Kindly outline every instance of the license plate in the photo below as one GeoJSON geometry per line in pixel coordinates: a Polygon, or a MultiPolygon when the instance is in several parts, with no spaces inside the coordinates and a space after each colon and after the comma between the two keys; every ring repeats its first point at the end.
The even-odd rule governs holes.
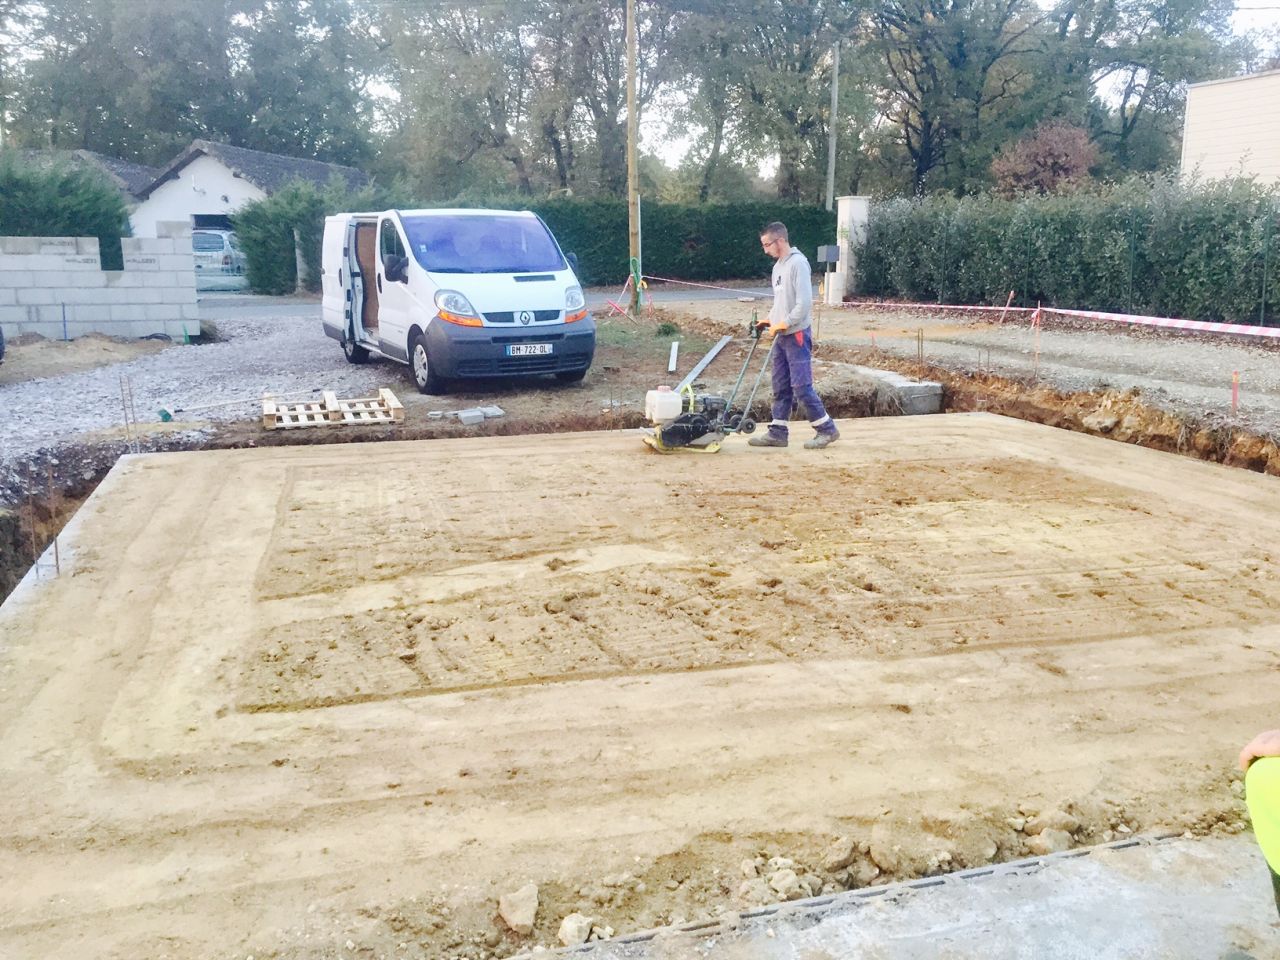
{"type": "Polygon", "coordinates": [[[508,356],[526,356],[547,355],[552,353],[553,345],[549,343],[535,343],[531,344],[512,344],[507,346],[506,350],[508,356]]]}

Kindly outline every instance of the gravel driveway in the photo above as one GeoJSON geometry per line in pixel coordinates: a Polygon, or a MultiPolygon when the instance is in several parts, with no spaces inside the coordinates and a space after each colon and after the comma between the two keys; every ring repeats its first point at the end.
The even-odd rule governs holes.
{"type": "Polygon", "coordinates": [[[349,396],[365,395],[392,380],[403,379],[405,390],[413,390],[406,368],[384,362],[355,367],[346,362],[337,343],[323,336],[316,303],[309,316],[247,316],[214,320],[220,341],[202,345],[177,345],[156,354],[90,370],[0,386],[0,465],[25,459],[45,448],[54,450],[95,431],[118,429],[123,426],[121,377],[130,379],[138,421],[157,422],[159,410],[241,400],[241,404],[191,412],[191,420],[241,420],[254,409],[264,391],[304,399],[319,387],[349,396]]]}

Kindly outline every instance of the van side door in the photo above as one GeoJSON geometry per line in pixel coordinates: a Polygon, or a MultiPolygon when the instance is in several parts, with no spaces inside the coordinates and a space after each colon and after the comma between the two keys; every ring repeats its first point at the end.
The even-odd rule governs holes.
{"type": "MultiPolygon", "coordinates": [[[[408,357],[407,337],[415,311],[415,299],[410,295],[408,283],[402,279],[390,280],[387,275],[389,265],[401,262],[407,257],[407,246],[394,217],[384,215],[379,222],[376,282],[378,286],[380,303],[378,332],[381,353],[406,361],[408,357]]],[[[407,276],[407,265],[398,272],[402,278],[407,276]]]]}

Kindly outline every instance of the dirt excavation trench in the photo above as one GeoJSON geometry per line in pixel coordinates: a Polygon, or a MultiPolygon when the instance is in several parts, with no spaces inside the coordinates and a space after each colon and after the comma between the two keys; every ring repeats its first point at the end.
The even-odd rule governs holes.
{"type": "Polygon", "coordinates": [[[62,577],[16,592],[0,614],[0,957],[502,957],[558,942],[561,919],[576,911],[616,935],[673,922],[725,918],[756,905],[1158,830],[1201,833],[1242,829],[1234,750],[1274,715],[1280,595],[1272,553],[1280,530],[1275,478],[987,414],[843,421],[843,441],[824,451],[754,451],[735,441],[715,456],[655,456],[628,432],[162,454],[122,460],[77,515],[62,577]],[[539,899],[532,933],[516,934],[498,913],[499,897],[534,883],[539,899]]]}

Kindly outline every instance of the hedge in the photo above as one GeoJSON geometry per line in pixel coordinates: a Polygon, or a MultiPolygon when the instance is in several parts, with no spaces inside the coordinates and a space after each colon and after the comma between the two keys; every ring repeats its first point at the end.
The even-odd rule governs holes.
{"type": "Polygon", "coordinates": [[[14,152],[0,150],[0,236],[77,237],[98,237],[101,267],[106,270],[123,269],[121,238],[130,234],[126,208],[121,193],[100,174],[66,165],[44,167],[27,163],[14,152]]]}
{"type": "Polygon", "coordinates": [[[1160,179],[1132,180],[1097,191],[1004,200],[989,196],[884,201],[872,204],[867,240],[859,252],[858,292],[865,295],[962,304],[1004,304],[1011,290],[1017,303],[1239,323],[1275,323],[1280,317],[1280,191],[1244,179],[1199,184],[1160,179]]]}
{"type": "Polygon", "coordinates": [[[302,255],[306,273],[305,288],[314,292],[321,288],[321,248],[325,215],[347,211],[381,209],[391,205],[395,199],[390,192],[371,187],[350,192],[341,179],[336,177],[323,188],[309,182],[299,181],[288,185],[263,200],[248,204],[231,218],[238,240],[246,256],[246,277],[252,291],[269,294],[293,293],[297,287],[297,267],[295,249],[302,255]]]}
{"type": "MultiPolygon", "coordinates": [[[[818,246],[835,242],[835,215],[825,209],[787,204],[760,202],[716,205],[643,204],[641,221],[643,269],[645,275],[692,281],[706,281],[758,277],[769,273],[773,262],[761,249],[758,232],[767,222],[780,221],[787,225],[791,240],[814,264],[818,246]]],[[[577,253],[580,278],[587,285],[623,284],[628,274],[628,215],[625,200],[584,201],[567,199],[535,203],[529,207],[544,218],[564,250],[577,253]]]]}
{"type": "MultiPolygon", "coordinates": [[[[818,245],[835,242],[835,215],[822,209],[774,203],[691,206],[649,203],[642,207],[643,271],[648,275],[695,281],[710,281],[767,275],[772,263],[759,246],[759,230],[764,224],[778,219],[787,224],[792,240],[813,262],[818,245]]],[[[233,220],[248,261],[247,275],[252,290],[267,293],[287,293],[296,287],[292,233],[297,230],[314,290],[319,286],[319,268],[324,216],[342,211],[387,209],[398,199],[403,209],[414,208],[412,202],[388,193],[345,194],[336,183],[325,192],[300,182],[243,209],[233,220]]],[[[529,209],[543,217],[565,251],[577,254],[580,278],[585,285],[623,284],[628,274],[628,215],[626,201],[559,199],[525,204],[501,203],[505,207],[529,209]]]]}

